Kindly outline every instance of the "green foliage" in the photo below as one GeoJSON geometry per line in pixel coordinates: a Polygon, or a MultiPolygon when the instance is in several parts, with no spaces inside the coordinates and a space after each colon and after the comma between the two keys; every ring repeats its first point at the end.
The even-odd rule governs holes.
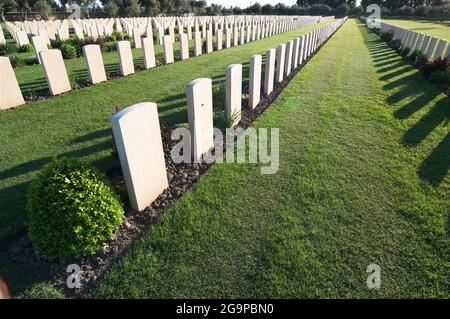
{"type": "Polygon", "coordinates": [[[411,49],[408,47],[403,47],[400,52],[400,54],[404,57],[408,56],[409,52],[410,54],[411,49]]]}
{"type": "Polygon", "coordinates": [[[19,62],[19,59],[17,55],[15,54],[11,54],[9,57],[9,59],[13,68],[17,66],[19,62]]]}
{"type": "Polygon", "coordinates": [[[387,42],[391,41],[393,37],[393,32],[391,31],[382,31],[380,35],[381,39],[387,42]]]}
{"type": "Polygon", "coordinates": [[[62,55],[64,59],[72,59],[77,57],[77,49],[72,45],[65,43],[63,43],[60,48],[62,55]]]}
{"type": "Polygon", "coordinates": [[[0,56],[5,56],[8,52],[8,46],[5,44],[0,44],[0,56]]]}
{"type": "Polygon", "coordinates": [[[21,53],[32,52],[33,50],[33,46],[30,44],[26,44],[21,46],[17,49],[17,52],[21,53]]]}
{"type": "Polygon", "coordinates": [[[400,52],[402,49],[402,43],[400,39],[394,39],[396,40],[392,40],[389,42],[392,48],[393,48],[397,51],[400,52]]]}
{"type": "Polygon", "coordinates": [[[35,56],[30,56],[32,57],[27,57],[24,61],[25,65],[32,65],[40,63],[38,62],[38,58],[35,56]]]}
{"type": "Polygon", "coordinates": [[[104,182],[104,177],[96,170],[89,167],[77,160],[71,159],[58,159],[44,166],[30,185],[28,196],[28,209],[29,213],[28,228],[28,233],[37,252],[46,258],[62,260],[68,258],[93,254],[105,245],[107,241],[123,220],[123,209],[117,197],[109,185],[104,182]]]}
{"type": "Polygon", "coordinates": [[[438,71],[430,74],[430,80],[437,84],[447,88],[450,88],[450,71],[438,71]]]}
{"type": "Polygon", "coordinates": [[[450,62],[449,58],[443,58],[439,57],[432,60],[430,60],[421,65],[420,69],[425,75],[429,75],[435,72],[445,72],[449,71],[450,73],[450,62]]]}

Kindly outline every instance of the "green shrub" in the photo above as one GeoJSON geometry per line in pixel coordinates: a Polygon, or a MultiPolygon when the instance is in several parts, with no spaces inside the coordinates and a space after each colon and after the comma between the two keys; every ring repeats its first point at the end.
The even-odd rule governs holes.
{"type": "Polygon", "coordinates": [[[115,42],[110,42],[105,44],[105,52],[113,52],[117,50],[117,47],[115,42]]]}
{"type": "Polygon", "coordinates": [[[63,43],[60,48],[62,55],[64,59],[72,59],[77,57],[77,49],[72,45],[65,43],[63,43]]]}
{"type": "Polygon", "coordinates": [[[83,256],[96,253],[107,241],[122,222],[123,218],[123,209],[117,197],[99,172],[74,159],[57,159],[43,167],[31,184],[29,189],[27,206],[29,211],[28,234],[36,250],[41,256],[51,259],[58,259],[62,260],[73,257],[83,256]]]}
{"type": "Polygon", "coordinates": [[[19,62],[19,59],[17,55],[15,54],[13,54],[9,56],[10,61],[13,68],[17,66],[19,62]]]}
{"type": "Polygon", "coordinates": [[[448,58],[443,58],[439,57],[432,60],[428,61],[422,65],[420,70],[426,75],[430,75],[431,73],[438,72],[443,72],[450,71],[450,59],[448,58]]]}
{"type": "Polygon", "coordinates": [[[405,57],[409,55],[407,54],[409,54],[411,49],[408,47],[403,47],[400,52],[401,56],[405,57]]]}
{"type": "Polygon", "coordinates": [[[17,53],[17,45],[14,43],[8,43],[6,44],[8,53],[17,53]]]}
{"type": "Polygon", "coordinates": [[[0,56],[4,56],[8,54],[6,53],[10,53],[8,51],[8,48],[6,44],[0,44],[0,56]]]}
{"type": "Polygon", "coordinates": [[[37,56],[33,56],[26,58],[24,61],[25,65],[32,65],[40,63],[38,61],[38,60],[37,56]]]}
{"type": "Polygon", "coordinates": [[[450,71],[438,71],[430,74],[430,80],[437,84],[445,87],[450,88],[450,71]]]}
{"type": "Polygon", "coordinates": [[[393,32],[391,31],[382,31],[380,35],[381,39],[387,42],[391,41],[393,37],[393,32]]]}
{"type": "Polygon", "coordinates": [[[30,44],[26,44],[21,46],[17,49],[18,52],[23,53],[28,52],[32,52],[33,50],[33,46],[30,44]]]}
{"type": "Polygon", "coordinates": [[[391,40],[390,43],[391,47],[395,49],[398,52],[400,52],[402,48],[402,43],[400,39],[394,39],[396,40],[391,40]]]}

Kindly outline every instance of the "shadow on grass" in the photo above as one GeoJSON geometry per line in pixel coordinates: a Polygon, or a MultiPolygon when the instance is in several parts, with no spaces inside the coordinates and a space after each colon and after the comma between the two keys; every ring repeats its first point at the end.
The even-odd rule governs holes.
{"type": "MultiPolygon", "coordinates": [[[[371,39],[360,29],[365,39],[365,44],[368,49],[377,72],[380,76],[379,80],[388,82],[382,86],[385,91],[396,90],[385,101],[392,106],[405,99],[410,101],[393,112],[394,117],[400,120],[410,119],[416,112],[426,107],[428,111],[404,132],[401,142],[407,147],[416,147],[434,131],[439,125],[448,125],[450,118],[450,97],[446,96],[435,101],[438,96],[443,94],[418,72],[411,72],[414,68],[403,61],[401,57],[383,41],[379,38],[371,39]]],[[[431,152],[421,163],[417,172],[420,178],[435,186],[439,186],[449,172],[450,166],[450,134],[448,134],[431,152]]]]}

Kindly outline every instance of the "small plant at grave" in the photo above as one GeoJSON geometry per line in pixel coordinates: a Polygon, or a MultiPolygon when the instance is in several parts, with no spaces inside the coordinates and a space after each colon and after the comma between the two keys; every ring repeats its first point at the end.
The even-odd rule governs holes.
{"type": "Polygon", "coordinates": [[[391,41],[393,38],[393,32],[391,31],[382,31],[380,35],[381,39],[387,42],[391,41]]]}
{"type": "Polygon", "coordinates": [[[0,56],[5,56],[9,53],[8,50],[8,46],[5,44],[0,44],[0,56]]]}
{"type": "Polygon", "coordinates": [[[31,56],[27,58],[24,61],[25,65],[31,65],[38,64],[39,62],[37,57],[35,56],[31,56]]]}
{"type": "Polygon", "coordinates": [[[391,40],[390,43],[391,47],[397,51],[398,52],[400,52],[402,49],[403,48],[402,43],[400,39],[394,39],[396,40],[391,40]]]}
{"type": "Polygon", "coordinates": [[[107,241],[122,223],[124,214],[120,201],[112,189],[104,180],[104,176],[94,169],[75,159],[57,159],[43,167],[31,184],[29,189],[27,206],[29,214],[28,227],[28,234],[38,254],[48,259],[56,259],[61,260],[93,254],[106,245],[107,241]]]}
{"type": "Polygon", "coordinates": [[[15,54],[11,54],[9,57],[10,62],[13,68],[17,67],[18,63],[19,63],[19,59],[17,55],[15,54]]]}
{"type": "Polygon", "coordinates": [[[214,126],[219,128],[222,129],[230,128],[234,126],[237,122],[241,115],[241,112],[234,111],[231,115],[231,116],[227,114],[226,110],[219,110],[214,112],[214,126]]]}
{"type": "Polygon", "coordinates": [[[33,46],[30,44],[26,44],[21,46],[17,49],[17,52],[22,53],[30,52],[33,51],[33,46]]]}
{"type": "Polygon", "coordinates": [[[448,89],[450,89],[450,71],[435,71],[437,72],[432,72],[429,77],[430,80],[435,83],[439,85],[448,89]]]}
{"type": "Polygon", "coordinates": [[[51,48],[58,49],[62,47],[60,46],[62,46],[64,42],[59,39],[50,39],[50,44],[51,48]]]}
{"type": "Polygon", "coordinates": [[[106,43],[105,46],[105,50],[103,51],[108,52],[113,52],[117,50],[117,47],[115,42],[109,42],[111,43],[106,43]]]}
{"type": "Polygon", "coordinates": [[[416,55],[414,60],[413,63],[416,68],[420,69],[428,62],[428,58],[427,57],[423,52],[419,51],[418,51],[417,55],[416,55]]]}
{"type": "Polygon", "coordinates": [[[410,52],[411,49],[408,47],[403,47],[400,52],[401,56],[403,57],[407,57],[410,52]]]}
{"type": "Polygon", "coordinates": [[[443,58],[439,57],[432,60],[427,61],[427,62],[422,65],[421,64],[420,70],[427,76],[435,72],[445,72],[450,71],[450,59],[448,58],[443,58]]]}
{"type": "Polygon", "coordinates": [[[72,59],[77,57],[77,49],[72,45],[65,43],[63,44],[62,44],[60,49],[63,57],[65,59],[72,59]]]}

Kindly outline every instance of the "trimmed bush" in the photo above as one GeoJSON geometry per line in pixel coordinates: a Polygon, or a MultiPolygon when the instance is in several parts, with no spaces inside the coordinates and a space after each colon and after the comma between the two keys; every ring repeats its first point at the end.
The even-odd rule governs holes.
{"type": "Polygon", "coordinates": [[[381,39],[387,42],[391,41],[393,37],[393,32],[391,31],[382,31],[380,35],[381,39]]]}
{"type": "Polygon", "coordinates": [[[8,46],[5,44],[0,44],[0,56],[3,56],[7,55],[8,51],[8,46]]]}
{"type": "Polygon", "coordinates": [[[37,252],[42,256],[49,259],[58,259],[62,260],[73,257],[83,256],[96,253],[107,241],[123,221],[123,207],[109,185],[104,182],[104,177],[96,170],[74,159],[56,159],[42,168],[38,175],[32,182],[29,189],[27,206],[29,211],[28,234],[37,252]]]}
{"type": "Polygon", "coordinates": [[[38,64],[39,62],[37,56],[33,56],[26,58],[24,62],[27,65],[31,65],[38,64]]]}
{"type": "Polygon", "coordinates": [[[33,51],[33,46],[30,44],[26,44],[21,46],[17,49],[17,53],[18,52],[22,53],[29,52],[33,51]]]}
{"type": "Polygon", "coordinates": [[[72,45],[65,43],[63,43],[60,48],[62,55],[64,59],[72,59],[77,57],[77,49],[72,45]]]}
{"type": "Polygon", "coordinates": [[[437,84],[442,86],[445,87],[450,88],[450,71],[438,71],[430,74],[430,80],[437,84]]]}
{"type": "Polygon", "coordinates": [[[17,66],[19,62],[19,59],[17,55],[15,54],[13,54],[9,56],[10,61],[13,68],[17,66]]]}
{"type": "Polygon", "coordinates": [[[443,72],[450,71],[450,60],[447,58],[443,58],[439,57],[429,61],[428,61],[422,65],[420,69],[424,74],[429,75],[432,73],[437,72],[443,72]]]}
{"type": "Polygon", "coordinates": [[[403,47],[400,52],[401,56],[405,57],[409,55],[407,54],[409,54],[411,49],[408,47],[403,47]]]}

